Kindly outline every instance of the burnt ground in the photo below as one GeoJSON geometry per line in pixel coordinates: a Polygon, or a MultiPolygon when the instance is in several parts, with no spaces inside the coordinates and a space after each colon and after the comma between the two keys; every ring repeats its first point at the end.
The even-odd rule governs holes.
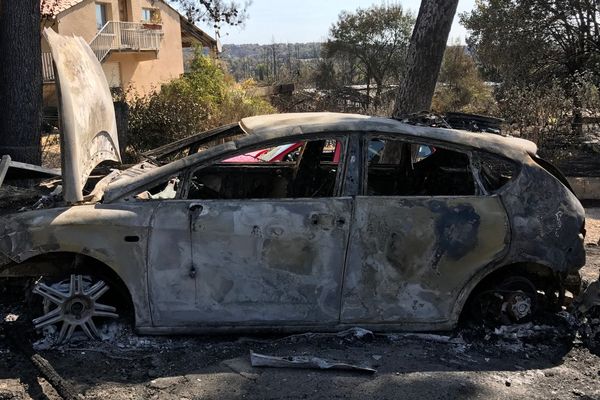
{"type": "MultiPolygon", "coordinates": [[[[353,336],[319,335],[298,335],[287,337],[141,337],[132,334],[123,324],[113,324],[105,328],[106,341],[92,343],[80,342],[46,351],[43,339],[34,346],[84,399],[301,399],[305,398],[336,399],[456,398],[491,399],[517,398],[538,399],[600,399],[600,357],[591,353],[572,332],[564,320],[556,317],[506,329],[477,329],[466,326],[453,332],[431,335],[378,335],[361,339],[353,336]],[[367,364],[378,369],[375,374],[334,370],[262,369],[249,367],[250,350],[271,355],[308,355],[367,364]]],[[[21,353],[9,344],[8,335],[0,334],[0,399],[59,399],[58,395],[21,353]]],[[[587,225],[588,263],[583,273],[588,280],[597,280],[600,267],[600,208],[589,208],[587,225]]],[[[4,303],[0,308],[1,320],[12,319],[10,313],[18,314],[21,305],[4,303]]],[[[27,340],[27,332],[23,331],[22,336],[27,340]]]]}

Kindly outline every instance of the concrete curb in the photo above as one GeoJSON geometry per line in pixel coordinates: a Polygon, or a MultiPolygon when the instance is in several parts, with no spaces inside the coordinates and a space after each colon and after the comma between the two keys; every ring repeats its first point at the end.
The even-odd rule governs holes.
{"type": "Polygon", "coordinates": [[[600,177],[566,177],[572,187],[575,193],[580,200],[600,200],[600,177]]]}

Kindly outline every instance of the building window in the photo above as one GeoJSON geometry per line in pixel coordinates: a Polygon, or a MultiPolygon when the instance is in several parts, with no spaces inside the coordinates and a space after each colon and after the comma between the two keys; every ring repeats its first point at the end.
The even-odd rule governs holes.
{"type": "Polygon", "coordinates": [[[160,11],[158,9],[146,8],[142,8],[142,21],[148,23],[154,23],[158,24],[161,23],[160,11]]]}
{"type": "Polygon", "coordinates": [[[96,17],[97,29],[100,30],[106,23],[108,19],[107,18],[107,8],[106,4],[100,3],[96,3],[96,17]]]}

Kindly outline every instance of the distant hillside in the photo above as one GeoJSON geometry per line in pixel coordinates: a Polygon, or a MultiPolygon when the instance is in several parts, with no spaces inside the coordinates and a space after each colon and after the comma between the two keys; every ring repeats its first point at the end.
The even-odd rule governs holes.
{"type": "Polygon", "coordinates": [[[223,46],[223,50],[222,57],[225,59],[248,58],[263,58],[266,53],[271,55],[274,47],[277,55],[285,55],[290,54],[293,58],[300,59],[309,59],[320,58],[321,43],[317,42],[311,42],[309,43],[278,43],[265,45],[253,44],[243,44],[239,45],[233,44],[227,44],[223,46]]]}
{"type": "Polygon", "coordinates": [[[230,72],[238,81],[252,78],[262,84],[287,83],[305,83],[312,78],[312,72],[319,62],[322,44],[317,42],[310,43],[278,43],[266,45],[252,44],[233,45],[235,44],[224,45],[221,58],[227,65],[230,72]]]}

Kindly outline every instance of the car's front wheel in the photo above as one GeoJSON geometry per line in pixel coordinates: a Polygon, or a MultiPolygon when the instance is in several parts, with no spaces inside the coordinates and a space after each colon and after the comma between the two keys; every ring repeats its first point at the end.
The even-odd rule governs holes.
{"type": "Polygon", "coordinates": [[[41,297],[42,302],[43,314],[32,321],[35,328],[40,330],[53,324],[57,329],[56,344],[68,341],[79,327],[90,339],[99,339],[100,335],[96,323],[98,319],[111,318],[117,318],[118,314],[115,307],[107,304],[99,303],[100,298],[108,292],[110,288],[104,281],[88,275],[71,274],[67,279],[52,282],[40,280],[34,285],[33,292],[41,297]]]}

